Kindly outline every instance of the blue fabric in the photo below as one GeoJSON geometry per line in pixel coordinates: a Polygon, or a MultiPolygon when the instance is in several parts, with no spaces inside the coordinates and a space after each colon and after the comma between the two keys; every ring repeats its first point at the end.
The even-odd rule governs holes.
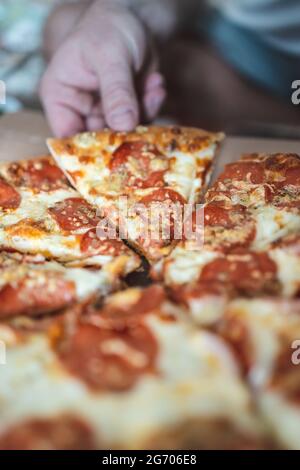
{"type": "Polygon", "coordinates": [[[216,47],[225,59],[246,77],[258,84],[266,88],[270,91],[285,98],[291,99],[291,85],[294,80],[300,79],[300,65],[298,60],[293,56],[285,54],[269,45],[257,34],[252,31],[248,30],[236,25],[232,22],[218,13],[214,13],[201,20],[200,28],[209,39],[216,47]]]}

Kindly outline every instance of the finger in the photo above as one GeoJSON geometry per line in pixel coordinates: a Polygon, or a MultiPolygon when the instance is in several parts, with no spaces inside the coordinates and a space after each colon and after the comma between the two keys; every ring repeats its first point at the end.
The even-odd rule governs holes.
{"type": "Polygon", "coordinates": [[[146,80],[145,85],[145,92],[143,100],[143,103],[147,118],[151,120],[156,117],[166,97],[165,82],[163,77],[160,73],[156,72],[149,75],[146,80]]]}
{"type": "Polygon", "coordinates": [[[145,82],[145,94],[158,87],[165,88],[165,80],[162,74],[158,72],[153,72],[148,75],[145,82]]]}
{"type": "Polygon", "coordinates": [[[96,131],[101,129],[105,127],[105,120],[104,118],[102,106],[100,101],[99,98],[96,98],[93,106],[89,115],[86,119],[86,127],[88,131],[96,131]]]}
{"type": "Polygon", "coordinates": [[[123,53],[109,57],[101,57],[97,70],[99,80],[102,103],[105,120],[110,127],[116,130],[123,131],[130,131],[138,124],[139,118],[139,113],[138,104],[133,82],[132,72],[129,60],[126,53],[123,53]]]}
{"type": "Polygon", "coordinates": [[[85,130],[85,120],[81,115],[71,108],[69,108],[62,104],[58,103],[54,103],[47,108],[46,113],[49,123],[54,135],[59,138],[67,137],[74,134],[81,132],[85,130]]]}
{"type": "Polygon", "coordinates": [[[104,128],[105,126],[105,121],[102,117],[98,116],[89,116],[86,120],[86,129],[91,132],[100,130],[104,128]]]}
{"type": "Polygon", "coordinates": [[[105,126],[105,121],[101,104],[99,100],[97,100],[93,106],[93,107],[89,115],[86,120],[86,124],[87,130],[91,131],[95,131],[101,129],[105,126]]]}
{"type": "Polygon", "coordinates": [[[148,118],[148,119],[153,120],[158,114],[166,97],[166,92],[164,89],[158,88],[160,89],[156,89],[150,93],[145,96],[143,101],[146,114],[148,118]]]}
{"type": "Polygon", "coordinates": [[[89,115],[94,102],[92,96],[88,93],[72,87],[63,84],[54,79],[52,80],[47,78],[42,82],[41,89],[41,97],[47,117],[54,134],[58,137],[63,137],[85,130],[85,121],[84,117],[89,115]]]}

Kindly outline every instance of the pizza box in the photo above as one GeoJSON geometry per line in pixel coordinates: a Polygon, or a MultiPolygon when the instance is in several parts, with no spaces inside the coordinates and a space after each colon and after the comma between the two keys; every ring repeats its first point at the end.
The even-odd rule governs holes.
{"type": "MultiPolygon", "coordinates": [[[[0,150],[0,160],[14,160],[46,154],[49,153],[45,144],[45,139],[52,134],[42,113],[30,111],[23,111],[18,113],[5,115],[0,120],[0,137],[1,141],[0,150]]],[[[218,176],[225,164],[238,159],[242,153],[261,152],[277,153],[281,152],[300,153],[300,140],[267,139],[250,137],[234,137],[228,136],[221,148],[214,173],[214,179],[218,176]]]]}

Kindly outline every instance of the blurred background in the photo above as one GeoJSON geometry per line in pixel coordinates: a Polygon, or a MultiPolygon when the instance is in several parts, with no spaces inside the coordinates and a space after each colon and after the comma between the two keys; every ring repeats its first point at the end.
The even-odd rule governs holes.
{"type": "MultiPolygon", "coordinates": [[[[167,81],[168,97],[160,117],[165,121],[208,128],[213,130],[222,129],[231,134],[300,139],[300,107],[292,103],[292,82],[300,78],[300,0],[199,0],[191,9],[190,13],[171,38],[158,39],[158,50],[162,69],[167,81]]],[[[0,0],[0,79],[5,82],[7,90],[7,103],[0,108],[1,114],[13,112],[26,108],[39,109],[38,84],[46,65],[43,56],[43,30],[48,17],[59,3],[71,3],[72,0],[0,0]]],[[[145,8],[154,7],[157,0],[140,0],[145,8]]]]}
{"type": "Polygon", "coordinates": [[[45,67],[42,52],[42,45],[43,29],[48,16],[53,8],[58,2],[51,0],[0,0],[0,79],[5,82],[7,95],[6,98],[6,104],[1,107],[2,112],[12,112],[20,110],[24,107],[35,108],[39,108],[39,103],[37,95],[38,83],[45,67]]]}

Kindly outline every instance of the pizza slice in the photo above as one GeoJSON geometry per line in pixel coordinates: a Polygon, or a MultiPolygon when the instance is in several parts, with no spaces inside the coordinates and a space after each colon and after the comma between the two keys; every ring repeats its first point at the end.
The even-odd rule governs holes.
{"type": "Polygon", "coordinates": [[[176,237],[174,233],[176,227],[184,216],[184,205],[198,203],[210,179],[214,157],[219,144],[223,138],[223,134],[213,134],[197,129],[177,127],[157,127],[138,127],[134,132],[128,133],[115,132],[107,129],[96,133],[85,133],[66,139],[48,139],[48,146],[58,165],[64,172],[72,184],[86,200],[98,208],[111,223],[118,227],[121,237],[125,239],[151,262],[156,260],[169,253],[176,237]]]}
{"type": "Polygon", "coordinates": [[[269,244],[286,235],[299,232],[300,226],[299,198],[300,194],[300,156],[295,154],[251,154],[245,156],[237,162],[227,165],[223,173],[213,187],[206,195],[206,201],[210,204],[220,205],[231,212],[233,208],[244,211],[254,220],[255,228],[251,245],[254,249],[267,249],[269,244]]]}
{"type": "Polygon", "coordinates": [[[176,249],[169,261],[171,265],[165,264],[163,276],[168,285],[171,297],[185,309],[193,320],[200,325],[212,325],[223,315],[227,305],[232,299],[241,297],[250,298],[270,297],[284,299],[298,299],[300,290],[300,233],[286,236],[271,244],[268,250],[257,251],[248,249],[236,248],[226,253],[220,252],[203,251],[191,258],[183,250],[180,257],[176,254],[176,249]]]}
{"type": "MultiPolygon", "coordinates": [[[[200,247],[195,244],[194,240],[185,239],[180,242],[170,256],[157,265],[153,272],[162,277],[166,283],[173,286],[196,282],[201,278],[203,267],[209,263],[218,271],[222,264],[221,273],[232,265],[232,259],[236,258],[241,269],[240,275],[247,276],[247,258],[242,265],[237,259],[244,254],[248,256],[250,271],[256,265],[260,256],[260,264],[265,260],[267,271],[274,270],[271,266],[269,259],[269,251],[275,256],[274,245],[278,241],[290,236],[297,235],[300,231],[300,216],[298,204],[300,185],[300,180],[297,175],[300,170],[300,157],[296,155],[258,155],[254,154],[245,157],[238,162],[227,165],[223,173],[206,195],[204,207],[199,209],[202,213],[203,229],[203,243],[200,247]]],[[[210,276],[205,273],[205,280],[211,280],[210,276]]],[[[232,276],[240,274],[233,269],[232,276]]]]}
{"type": "Polygon", "coordinates": [[[72,307],[64,316],[52,320],[43,333],[21,330],[11,324],[0,325],[0,336],[7,344],[7,365],[1,370],[0,395],[0,449],[78,448],[117,449],[228,449],[265,448],[268,442],[268,436],[257,415],[250,392],[241,378],[239,367],[234,355],[221,337],[193,327],[178,315],[174,306],[167,300],[163,288],[155,285],[144,290],[135,288],[120,292],[106,299],[102,307],[92,304],[72,307]]]}
{"type": "Polygon", "coordinates": [[[17,162],[5,163],[0,164],[0,246],[2,250],[8,250],[28,254],[39,254],[49,259],[53,259],[65,263],[71,263],[77,267],[86,266],[97,267],[110,266],[117,274],[125,275],[138,267],[141,261],[123,242],[118,239],[111,240],[98,238],[97,233],[97,225],[100,220],[95,209],[78,194],[70,185],[68,181],[51,157],[46,156],[35,159],[17,162]]]}
{"type": "Polygon", "coordinates": [[[40,255],[33,256],[16,253],[0,252],[0,319],[6,319],[21,316],[35,317],[60,311],[76,303],[85,301],[94,296],[100,298],[117,287],[115,275],[106,269],[100,270],[90,270],[82,268],[72,268],[66,267],[54,261],[47,261],[40,255]]]}

